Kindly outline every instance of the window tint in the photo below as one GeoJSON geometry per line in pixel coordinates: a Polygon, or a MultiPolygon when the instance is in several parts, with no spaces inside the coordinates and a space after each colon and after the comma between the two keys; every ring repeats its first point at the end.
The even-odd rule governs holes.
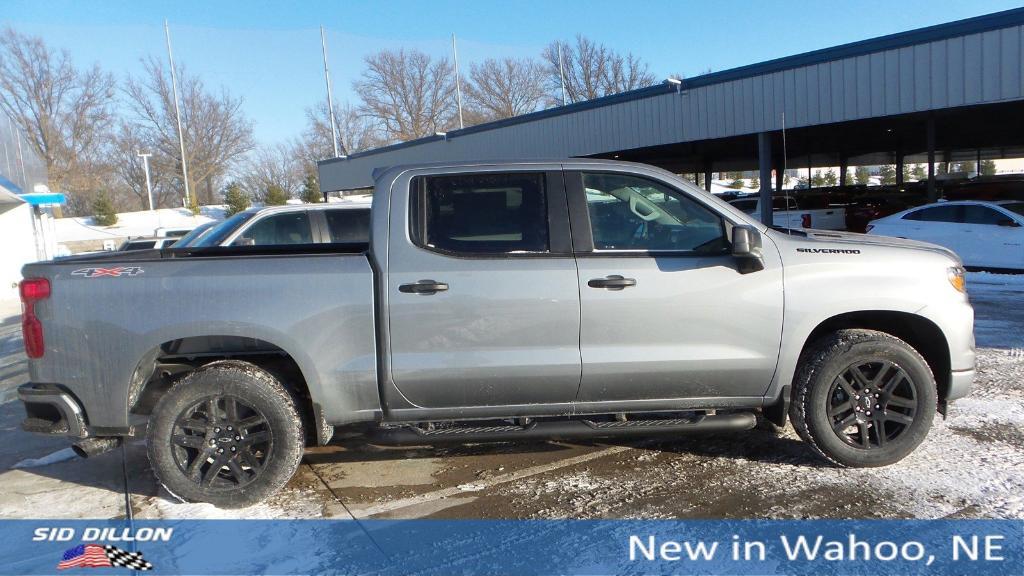
{"type": "Polygon", "coordinates": [[[611,174],[584,174],[583,179],[595,250],[635,250],[690,251],[705,253],[719,253],[727,247],[721,217],[694,200],[659,183],[634,176],[611,174]]]}
{"type": "Polygon", "coordinates": [[[307,244],[313,243],[308,213],[304,211],[298,211],[279,214],[264,218],[256,222],[231,244],[235,245],[284,245],[307,244]]]}
{"type": "Polygon", "coordinates": [[[346,209],[329,209],[324,211],[331,242],[338,243],[364,243],[369,242],[370,209],[356,209],[348,208],[346,209]]]}
{"type": "Polygon", "coordinates": [[[998,225],[1000,221],[1004,221],[1010,218],[1002,213],[989,207],[977,205],[963,205],[963,222],[969,224],[994,225],[998,225]]]}
{"type": "Polygon", "coordinates": [[[742,211],[749,214],[753,214],[757,207],[757,200],[749,199],[744,200],[739,200],[731,202],[733,206],[742,211]]]}
{"type": "Polygon", "coordinates": [[[414,200],[416,207],[413,213],[419,215],[419,221],[414,224],[414,235],[422,246],[455,253],[492,253],[545,252],[549,246],[544,173],[489,173],[485,174],[464,174],[423,177],[416,179],[414,200]]]}
{"type": "Polygon", "coordinates": [[[135,241],[127,243],[122,250],[130,251],[131,250],[138,250],[153,249],[156,245],[156,240],[152,241],[135,241]]]}
{"type": "Polygon", "coordinates": [[[902,218],[908,220],[955,223],[960,222],[960,206],[956,205],[947,205],[945,206],[938,206],[926,208],[909,213],[902,218]]]}

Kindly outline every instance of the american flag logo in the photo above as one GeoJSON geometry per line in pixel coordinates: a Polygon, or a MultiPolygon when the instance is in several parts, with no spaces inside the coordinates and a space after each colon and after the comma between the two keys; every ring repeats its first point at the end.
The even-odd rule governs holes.
{"type": "Polygon", "coordinates": [[[128,552],[111,545],[83,544],[70,549],[65,552],[61,561],[56,568],[60,570],[75,568],[99,568],[122,567],[143,571],[153,570],[152,564],[145,560],[140,552],[128,552]]]}
{"type": "Polygon", "coordinates": [[[144,272],[141,267],[133,266],[125,267],[101,268],[85,268],[74,270],[71,274],[76,276],[80,276],[88,278],[105,277],[135,276],[144,272]]]}

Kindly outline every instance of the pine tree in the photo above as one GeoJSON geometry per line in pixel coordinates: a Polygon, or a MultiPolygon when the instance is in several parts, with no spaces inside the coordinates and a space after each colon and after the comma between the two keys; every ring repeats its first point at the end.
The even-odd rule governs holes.
{"type": "Polygon", "coordinates": [[[115,209],[109,197],[106,192],[100,192],[95,198],[92,203],[93,218],[92,219],[94,224],[100,226],[111,226],[117,223],[118,219],[115,209]]]}
{"type": "Polygon", "coordinates": [[[869,169],[865,166],[857,166],[855,169],[855,183],[859,185],[868,185],[870,182],[870,174],[869,169]]]}
{"type": "Polygon", "coordinates": [[[881,178],[881,184],[886,185],[892,185],[896,183],[896,171],[894,165],[884,165],[880,167],[879,173],[881,178]]]}
{"type": "Polygon", "coordinates": [[[755,175],[752,179],[751,182],[751,187],[756,190],[758,190],[761,188],[760,177],[755,175]]]}
{"type": "Polygon", "coordinates": [[[728,187],[730,188],[737,189],[742,189],[744,186],[744,182],[742,179],[736,178],[731,181],[731,182],[728,187]]]}
{"type": "Polygon", "coordinates": [[[923,164],[915,164],[911,172],[913,178],[918,181],[922,181],[927,179],[927,173],[923,164]]]}
{"type": "Polygon", "coordinates": [[[902,182],[907,182],[911,180],[911,167],[905,163],[902,166],[902,182]]]}
{"type": "Polygon", "coordinates": [[[307,176],[304,182],[301,198],[304,203],[317,203],[323,200],[318,182],[316,176],[310,172],[307,176]]]}
{"type": "Polygon", "coordinates": [[[815,171],[811,179],[811,187],[819,187],[824,186],[825,182],[824,178],[820,169],[815,171]]]}
{"type": "Polygon", "coordinates": [[[838,179],[837,174],[833,168],[829,168],[824,175],[823,180],[825,186],[836,186],[838,183],[838,179]]]}
{"type": "Polygon", "coordinates": [[[227,205],[226,216],[230,216],[239,212],[246,210],[250,205],[249,197],[245,194],[240,185],[235,182],[231,182],[226,188],[224,194],[225,205],[227,205]]]}
{"type": "Polygon", "coordinates": [[[996,164],[994,160],[982,160],[980,168],[980,174],[986,176],[991,176],[997,174],[997,169],[996,164]]]}
{"type": "Polygon", "coordinates": [[[968,173],[968,174],[976,171],[976,165],[974,161],[965,161],[959,163],[959,167],[958,170],[959,172],[968,173]]]}
{"type": "Polygon", "coordinates": [[[283,188],[275,184],[270,184],[267,189],[264,200],[264,204],[268,206],[282,205],[286,204],[289,199],[288,195],[283,188]]]}

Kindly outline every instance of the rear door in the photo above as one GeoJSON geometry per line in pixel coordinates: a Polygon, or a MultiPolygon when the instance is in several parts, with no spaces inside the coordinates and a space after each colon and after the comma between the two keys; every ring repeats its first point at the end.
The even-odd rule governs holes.
{"type": "Polygon", "coordinates": [[[768,242],[765,248],[765,269],[742,275],[730,252],[725,219],[692,193],[652,177],[610,172],[566,172],[566,180],[572,215],[573,244],[576,249],[582,313],[580,339],[583,373],[579,402],[595,402],[733,397],[754,401],[766,391],[774,374],[780,346],[783,306],[782,271],[777,251],[768,242]]]}
{"type": "Polygon", "coordinates": [[[1010,216],[992,207],[978,204],[963,205],[963,218],[962,237],[958,240],[961,247],[960,254],[966,263],[973,266],[997,268],[1020,268],[1024,262],[1024,252],[1021,229],[1010,216]]]}
{"type": "Polygon", "coordinates": [[[581,374],[579,347],[579,297],[575,262],[571,252],[567,211],[560,165],[517,171],[466,171],[399,178],[392,191],[386,278],[390,375],[397,397],[387,399],[390,407],[405,401],[409,408],[443,408],[568,403],[577,395],[581,374]]]}

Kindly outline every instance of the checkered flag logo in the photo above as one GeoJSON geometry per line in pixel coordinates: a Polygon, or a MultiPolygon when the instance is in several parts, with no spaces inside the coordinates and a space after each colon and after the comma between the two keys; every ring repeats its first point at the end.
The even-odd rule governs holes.
{"type": "Polygon", "coordinates": [[[133,570],[146,571],[153,569],[153,565],[144,559],[141,552],[129,552],[110,545],[105,545],[104,550],[113,567],[125,567],[133,570]]]}
{"type": "Polygon", "coordinates": [[[110,545],[84,544],[68,550],[64,554],[62,560],[56,567],[61,570],[75,568],[125,567],[133,570],[144,571],[153,570],[153,565],[144,559],[141,552],[129,552],[110,545]]]}

